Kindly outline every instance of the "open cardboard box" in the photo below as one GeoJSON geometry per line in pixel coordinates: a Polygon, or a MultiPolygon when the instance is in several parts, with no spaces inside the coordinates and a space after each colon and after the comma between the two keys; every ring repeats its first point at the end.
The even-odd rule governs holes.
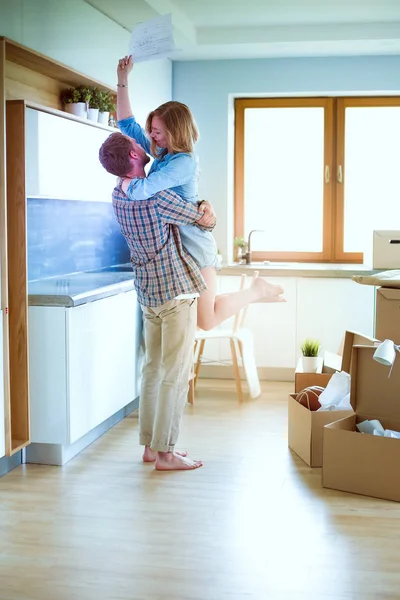
{"type": "Polygon", "coordinates": [[[380,287],[376,291],[376,297],[375,334],[377,338],[381,340],[390,339],[397,344],[400,344],[400,289],[380,287]]]}
{"type": "MultiPolygon", "coordinates": [[[[352,414],[353,410],[339,411],[311,411],[297,402],[295,394],[289,394],[288,405],[288,446],[311,467],[322,467],[323,433],[325,425],[352,414]]],[[[298,378],[295,382],[295,390],[300,391],[306,387],[317,385],[325,388],[334,372],[342,370],[349,373],[352,354],[352,347],[356,344],[364,344],[373,345],[376,340],[355,332],[345,331],[342,355],[329,355],[330,359],[324,367],[331,372],[319,373],[296,373],[298,378]]]]}
{"type": "Polygon", "coordinates": [[[400,440],[359,433],[356,429],[356,424],[367,419],[378,419],[385,429],[391,429],[400,432],[400,361],[398,356],[389,379],[389,368],[373,360],[374,348],[366,346],[355,346],[353,350],[351,370],[351,401],[355,414],[327,425],[324,429],[322,482],[324,487],[391,500],[400,501],[400,479],[399,475],[400,455],[400,440]]]}

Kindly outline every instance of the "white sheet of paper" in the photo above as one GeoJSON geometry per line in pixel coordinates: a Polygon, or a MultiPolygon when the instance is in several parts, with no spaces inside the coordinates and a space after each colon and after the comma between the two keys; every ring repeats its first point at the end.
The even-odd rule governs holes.
{"type": "Polygon", "coordinates": [[[163,58],[167,57],[176,50],[173,34],[172,18],[170,14],[158,16],[143,23],[139,23],[132,32],[129,47],[129,52],[133,57],[133,62],[135,63],[163,58]]]}

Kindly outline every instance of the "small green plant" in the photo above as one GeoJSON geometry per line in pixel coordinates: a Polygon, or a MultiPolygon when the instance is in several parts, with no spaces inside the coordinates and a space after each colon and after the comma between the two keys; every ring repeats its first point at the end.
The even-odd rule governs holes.
{"type": "Polygon", "coordinates": [[[102,100],[102,92],[100,92],[97,88],[93,88],[92,90],[91,97],[89,101],[89,108],[100,109],[100,107],[102,100]]]}
{"type": "Polygon", "coordinates": [[[61,93],[61,100],[63,104],[65,104],[76,103],[80,101],[80,92],[74,88],[70,88],[63,90],[61,93]]]}
{"type": "Polygon", "coordinates": [[[246,248],[247,246],[247,241],[242,237],[235,237],[234,240],[234,246],[240,248],[246,248]]]}
{"type": "Polygon", "coordinates": [[[317,357],[319,352],[320,348],[321,345],[319,341],[315,339],[311,339],[307,338],[303,343],[301,346],[301,351],[304,357],[317,357]]]}
{"type": "Polygon", "coordinates": [[[91,99],[92,95],[92,89],[82,85],[80,85],[74,88],[69,88],[61,92],[61,100],[63,104],[66,104],[82,102],[89,103],[91,99]]]}
{"type": "Polygon", "coordinates": [[[115,104],[114,99],[110,92],[100,92],[99,90],[98,94],[98,98],[99,108],[100,112],[115,112],[116,107],[115,104]]]}

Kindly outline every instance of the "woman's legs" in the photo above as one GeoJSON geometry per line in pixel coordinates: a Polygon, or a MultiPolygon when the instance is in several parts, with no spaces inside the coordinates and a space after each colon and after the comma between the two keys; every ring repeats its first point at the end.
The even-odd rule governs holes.
{"type": "Polygon", "coordinates": [[[279,286],[271,284],[263,278],[253,278],[250,287],[243,290],[227,294],[220,295],[216,295],[217,281],[217,270],[213,267],[205,267],[201,271],[203,277],[207,285],[207,290],[201,293],[198,303],[197,323],[200,328],[207,331],[212,329],[228,318],[235,315],[242,309],[250,303],[267,302],[285,302],[281,295],[285,291],[279,286]]]}

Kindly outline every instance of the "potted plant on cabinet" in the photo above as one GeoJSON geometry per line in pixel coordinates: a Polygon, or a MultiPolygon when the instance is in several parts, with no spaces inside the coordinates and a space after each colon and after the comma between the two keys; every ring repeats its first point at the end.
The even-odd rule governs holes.
{"type": "Polygon", "coordinates": [[[321,346],[319,340],[307,338],[301,346],[303,372],[309,373],[313,373],[317,372],[322,366],[322,358],[318,356],[319,352],[321,346]]]}
{"type": "Polygon", "coordinates": [[[114,112],[116,108],[115,105],[114,100],[110,92],[99,92],[100,96],[99,97],[99,111],[98,122],[103,124],[108,125],[109,121],[110,112],[114,112]]]}
{"type": "Polygon", "coordinates": [[[61,96],[61,100],[65,106],[65,110],[70,113],[83,118],[87,118],[87,107],[92,95],[92,91],[91,89],[81,85],[74,88],[69,88],[62,91],[61,96]]]}
{"type": "Polygon", "coordinates": [[[91,89],[91,95],[90,99],[88,103],[88,119],[96,122],[98,121],[99,111],[101,105],[102,99],[102,93],[96,88],[91,89]]]}

